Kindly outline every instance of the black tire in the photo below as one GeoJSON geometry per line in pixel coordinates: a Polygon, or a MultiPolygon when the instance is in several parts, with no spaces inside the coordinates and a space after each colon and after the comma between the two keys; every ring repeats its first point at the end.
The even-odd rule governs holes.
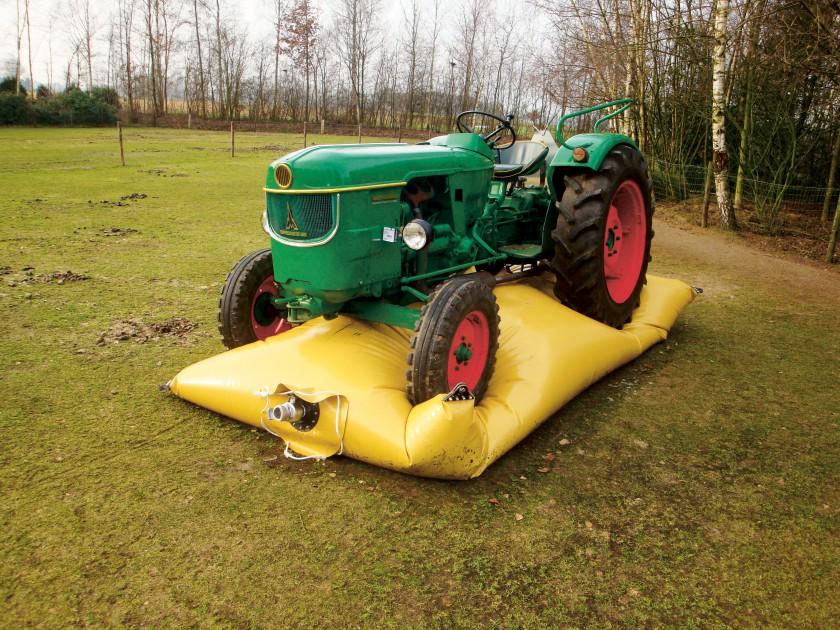
{"type": "Polygon", "coordinates": [[[499,324],[498,306],[490,284],[480,278],[482,274],[471,274],[452,278],[437,286],[423,306],[411,340],[411,351],[408,356],[407,393],[412,404],[419,404],[439,394],[448,392],[460,381],[466,382],[478,402],[485,394],[489,380],[493,373],[498,346],[499,324]],[[483,366],[469,362],[475,357],[469,340],[463,337],[458,349],[471,354],[464,359],[458,358],[452,349],[456,333],[463,322],[468,328],[475,326],[477,338],[484,339],[483,332],[486,324],[486,352],[482,352],[483,341],[477,341],[475,351],[484,354],[483,366]],[[450,353],[452,355],[454,380],[449,377],[450,353]],[[454,373],[463,369],[464,379],[454,373]]]}
{"type": "Polygon", "coordinates": [[[255,304],[255,295],[268,278],[273,278],[273,269],[271,249],[261,249],[245,256],[237,262],[228,274],[220,293],[218,317],[218,328],[225,346],[231,349],[257,341],[260,337],[252,322],[252,308],[255,315],[261,321],[274,321],[285,320],[285,312],[281,309],[276,309],[267,299],[255,304]]]}
{"type": "MultiPolygon", "coordinates": [[[[551,266],[556,276],[555,293],[561,301],[579,312],[618,329],[629,320],[633,311],[638,305],[650,258],[653,213],[647,164],[639,151],[628,145],[618,145],[607,154],[599,171],[575,172],[564,177],[565,188],[559,204],[556,228],[552,233],[555,249],[551,266]],[[607,216],[616,191],[627,179],[636,183],[643,199],[645,220],[643,253],[636,263],[641,265],[635,284],[627,297],[618,302],[613,298],[608,287],[605,265],[606,245],[610,228],[607,224],[607,216]]],[[[630,287],[628,281],[624,293],[630,287]]]]}

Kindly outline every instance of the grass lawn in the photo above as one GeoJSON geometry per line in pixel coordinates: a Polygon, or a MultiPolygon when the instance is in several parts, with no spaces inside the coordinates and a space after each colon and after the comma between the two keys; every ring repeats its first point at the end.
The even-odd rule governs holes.
{"type": "Polygon", "coordinates": [[[840,401],[840,273],[762,254],[720,234],[690,232],[659,223],[651,271],[703,286],[707,293],[687,309],[668,341],[589,389],[473,482],[443,482],[413,478],[341,458],[314,464],[284,460],[278,439],[163,394],[158,388],[185,365],[223,350],[215,328],[218,291],[227,271],[240,256],[267,243],[259,225],[265,167],[270,159],[300,145],[300,136],[239,133],[236,158],[229,158],[225,133],[126,129],[126,167],[121,167],[114,129],[9,129],[0,129],[0,490],[0,625],[263,626],[688,626],[830,627],[840,616],[840,401]],[[552,457],[560,472],[538,473],[552,457]]]}

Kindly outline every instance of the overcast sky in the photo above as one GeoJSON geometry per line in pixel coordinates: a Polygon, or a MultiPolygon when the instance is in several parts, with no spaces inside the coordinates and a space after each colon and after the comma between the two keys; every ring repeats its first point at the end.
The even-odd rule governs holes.
{"type": "MultiPolygon", "coordinates": [[[[33,66],[36,83],[45,83],[47,76],[47,69],[50,62],[50,38],[52,45],[53,82],[63,81],[63,73],[72,50],[67,32],[69,16],[76,0],[30,0],[33,66]]],[[[251,42],[257,42],[270,33],[273,28],[274,1],[270,0],[243,0],[239,2],[228,0],[227,5],[236,7],[235,11],[230,11],[248,30],[251,42]]],[[[24,0],[0,0],[0,74],[14,76],[16,53],[17,5],[23,14],[24,0]]],[[[108,32],[111,16],[116,12],[117,0],[90,0],[98,42],[94,55],[94,74],[104,74],[108,32]]],[[[395,28],[384,28],[384,32],[395,32],[396,25],[401,18],[403,0],[382,0],[383,21],[393,24],[395,28]]],[[[28,79],[28,52],[24,33],[21,55],[22,77],[28,79]]],[[[313,0],[325,20],[331,16],[331,0],[313,0]]],[[[443,7],[451,6],[452,0],[443,3],[443,7]]]]}

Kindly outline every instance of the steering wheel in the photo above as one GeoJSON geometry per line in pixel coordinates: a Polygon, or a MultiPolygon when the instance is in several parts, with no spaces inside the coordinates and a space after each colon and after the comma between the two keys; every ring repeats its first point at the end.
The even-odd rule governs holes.
{"type": "Polygon", "coordinates": [[[482,137],[492,149],[506,149],[513,145],[516,141],[516,134],[511,124],[513,118],[513,114],[509,114],[504,118],[495,115],[488,112],[474,110],[470,110],[459,113],[456,119],[456,126],[459,131],[463,133],[476,133],[465,121],[466,117],[474,115],[481,115],[492,119],[500,123],[494,130],[482,137]],[[510,131],[511,139],[508,143],[502,145],[498,145],[492,140],[506,130],[510,131]]]}

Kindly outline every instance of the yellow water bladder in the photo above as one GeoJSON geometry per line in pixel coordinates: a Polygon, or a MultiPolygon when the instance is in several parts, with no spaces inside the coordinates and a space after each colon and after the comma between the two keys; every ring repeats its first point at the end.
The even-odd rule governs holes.
{"type": "Polygon", "coordinates": [[[543,276],[495,288],[501,318],[500,339],[495,370],[484,398],[476,405],[474,400],[446,400],[444,393],[413,407],[406,396],[405,377],[410,331],[342,316],[329,320],[318,318],[273,338],[219,354],[185,368],[170,382],[170,390],[179,397],[226,416],[269,431],[284,440],[288,456],[322,458],[342,454],[383,467],[425,477],[460,479],[475,477],[585,388],[665,338],[682,309],[694,298],[695,291],[683,282],[650,276],[632,320],[620,330],[603,325],[560,304],[552,294],[550,278],[543,276]],[[291,398],[319,404],[316,424],[280,420],[273,411],[291,398]]]}

